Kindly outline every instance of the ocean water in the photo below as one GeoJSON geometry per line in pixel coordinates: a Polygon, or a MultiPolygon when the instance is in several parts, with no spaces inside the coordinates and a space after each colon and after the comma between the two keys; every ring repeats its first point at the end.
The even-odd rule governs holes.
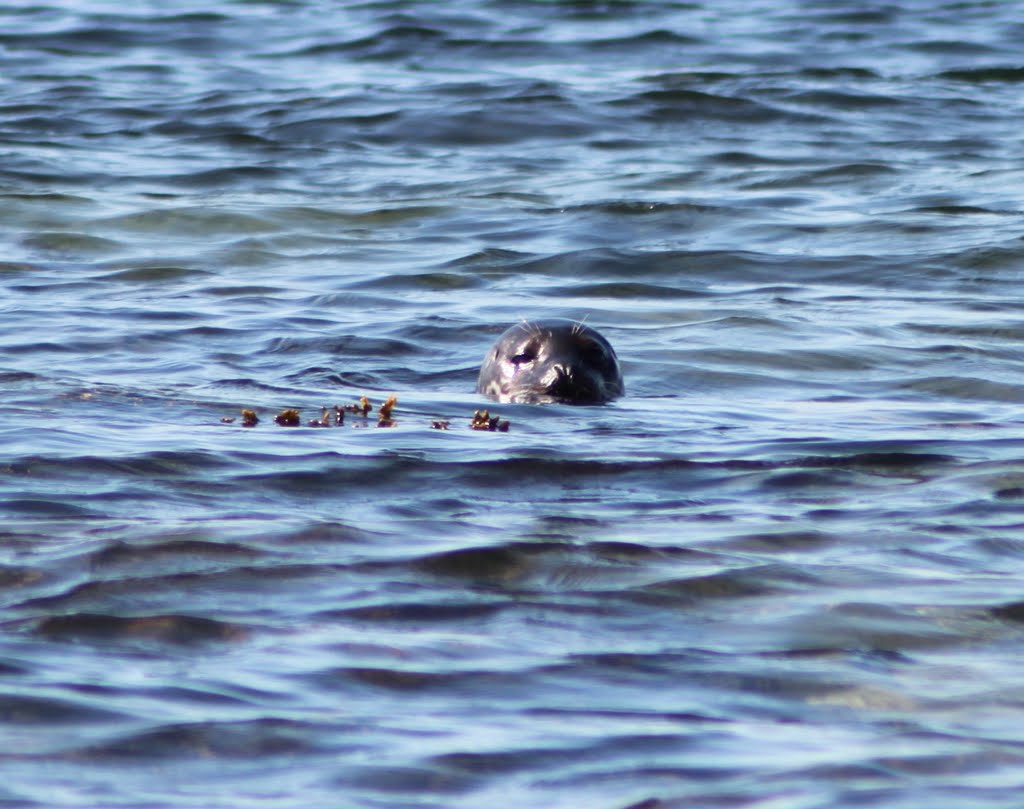
{"type": "Polygon", "coordinates": [[[566,809],[1019,807],[1024,786],[1024,350],[1024,170],[1022,163],[1024,5],[1017,2],[666,2],[614,0],[125,3],[65,0],[0,8],[0,806],[26,808],[544,807],[566,809]],[[512,322],[544,316],[584,320],[611,340],[623,364],[627,396],[602,407],[494,405],[473,392],[486,348],[512,322]],[[278,427],[274,415],[294,407],[307,422],[366,395],[374,409],[335,428],[278,427]],[[507,433],[470,430],[474,411],[486,408],[511,423],[507,433]],[[394,394],[394,426],[377,429],[374,411],[394,394]]]}

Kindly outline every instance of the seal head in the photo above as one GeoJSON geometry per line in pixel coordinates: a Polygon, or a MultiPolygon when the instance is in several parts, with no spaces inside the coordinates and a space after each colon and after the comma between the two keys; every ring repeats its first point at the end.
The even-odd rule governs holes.
{"type": "Polygon", "coordinates": [[[480,370],[477,391],[501,402],[520,403],[547,403],[598,404],[607,402],[624,393],[624,387],[617,357],[614,350],[605,338],[593,329],[580,323],[564,320],[541,320],[514,325],[502,334],[486,356],[480,370]]]}

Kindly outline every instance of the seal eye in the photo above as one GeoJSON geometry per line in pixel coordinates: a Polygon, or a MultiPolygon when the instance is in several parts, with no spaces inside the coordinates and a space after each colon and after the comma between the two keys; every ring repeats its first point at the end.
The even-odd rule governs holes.
{"type": "Polygon", "coordinates": [[[522,349],[518,354],[514,354],[508,359],[517,368],[533,362],[540,355],[541,350],[536,340],[530,340],[522,349]]]}
{"type": "Polygon", "coordinates": [[[511,357],[510,360],[516,366],[533,362],[538,357],[538,350],[536,345],[532,342],[523,347],[520,353],[511,357]]]}

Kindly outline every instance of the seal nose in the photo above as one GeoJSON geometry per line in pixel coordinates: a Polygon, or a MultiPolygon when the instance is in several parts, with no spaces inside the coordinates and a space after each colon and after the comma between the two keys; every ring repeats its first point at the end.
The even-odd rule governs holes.
{"type": "Polygon", "coordinates": [[[581,385],[587,390],[585,395],[589,394],[589,379],[584,371],[570,363],[560,363],[552,366],[554,376],[547,392],[551,395],[563,397],[572,400],[579,399],[582,391],[581,385]]]}

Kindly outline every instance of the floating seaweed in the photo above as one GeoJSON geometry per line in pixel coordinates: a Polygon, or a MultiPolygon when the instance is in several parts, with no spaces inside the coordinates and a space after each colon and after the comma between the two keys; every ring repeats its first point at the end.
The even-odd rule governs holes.
{"type": "Polygon", "coordinates": [[[474,430],[507,432],[510,426],[510,422],[506,420],[502,420],[497,416],[491,417],[488,410],[477,410],[474,415],[469,427],[474,430]]]}
{"type": "MultiPolygon", "coordinates": [[[[320,417],[311,419],[305,422],[306,426],[315,428],[338,427],[344,426],[346,412],[363,417],[364,421],[356,421],[351,426],[356,428],[370,426],[366,420],[373,407],[368,397],[362,396],[357,404],[326,406],[322,406],[320,417]]],[[[478,410],[474,414],[469,426],[475,430],[495,432],[509,432],[510,422],[491,415],[488,410],[478,410]]],[[[395,395],[391,395],[379,406],[377,427],[394,427],[397,423],[393,416],[398,400],[395,395]]],[[[274,422],[280,426],[293,427],[302,425],[300,410],[293,408],[284,409],[274,417],[274,422]]],[[[241,427],[255,427],[260,421],[255,411],[250,409],[243,409],[241,427]]],[[[447,420],[434,420],[430,422],[431,428],[437,430],[448,430],[451,422],[447,420]]],[[[230,425],[236,421],[235,417],[224,417],[219,421],[230,425]]]]}
{"type": "Polygon", "coordinates": [[[381,406],[378,412],[379,419],[377,427],[390,427],[394,426],[396,422],[392,418],[392,412],[397,402],[397,396],[391,395],[381,406]]]}
{"type": "Polygon", "coordinates": [[[278,414],[274,420],[279,426],[300,426],[301,422],[300,411],[296,409],[285,409],[278,414]]]}
{"type": "MultiPolygon", "coordinates": [[[[259,419],[255,412],[251,410],[245,409],[241,411],[243,419],[242,424],[243,427],[252,427],[259,423],[259,419]]],[[[220,418],[220,422],[224,424],[232,424],[236,421],[236,417],[227,416],[220,418]]]]}
{"type": "Polygon", "coordinates": [[[359,401],[359,405],[346,405],[340,408],[341,411],[347,412],[367,417],[373,406],[367,396],[362,396],[359,401]]]}
{"type": "Polygon", "coordinates": [[[330,411],[326,408],[322,408],[322,413],[320,419],[311,419],[306,422],[306,426],[315,428],[330,427],[332,426],[332,421],[330,411]]]}
{"type": "Polygon", "coordinates": [[[320,419],[312,419],[307,422],[307,426],[314,427],[339,427],[344,425],[344,409],[336,405],[332,409],[323,405],[320,419]]]}

